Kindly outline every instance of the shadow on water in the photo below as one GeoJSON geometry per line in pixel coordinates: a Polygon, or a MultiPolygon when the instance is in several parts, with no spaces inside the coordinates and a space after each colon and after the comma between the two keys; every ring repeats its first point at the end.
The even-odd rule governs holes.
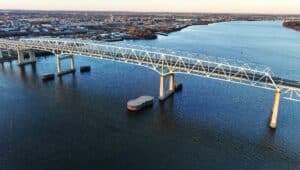
{"type": "Polygon", "coordinates": [[[35,63],[33,64],[31,64],[27,66],[19,66],[18,68],[20,71],[20,75],[21,81],[25,84],[30,83],[28,82],[32,83],[36,83],[38,81],[39,77],[37,73],[37,68],[35,63]],[[34,82],[31,82],[32,81],[34,82]]]}
{"type": "Polygon", "coordinates": [[[77,83],[76,74],[74,73],[75,74],[66,75],[64,76],[69,76],[69,77],[59,76],[58,79],[57,87],[60,88],[70,88],[70,87],[74,89],[77,88],[77,83]]]}
{"type": "Polygon", "coordinates": [[[1,62],[1,73],[6,74],[8,70],[9,67],[9,74],[14,75],[15,75],[14,66],[12,62],[11,61],[9,62],[1,62]],[[10,66],[7,66],[8,65],[10,66]]]}
{"type": "Polygon", "coordinates": [[[76,99],[76,96],[79,94],[76,92],[77,88],[77,82],[76,75],[74,74],[69,74],[71,75],[66,75],[58,77],[57,78],[58,80],[56,81],[55,90],[56,96],[58,101],[62,101],[67,100],[71,101],[76,99]]]}

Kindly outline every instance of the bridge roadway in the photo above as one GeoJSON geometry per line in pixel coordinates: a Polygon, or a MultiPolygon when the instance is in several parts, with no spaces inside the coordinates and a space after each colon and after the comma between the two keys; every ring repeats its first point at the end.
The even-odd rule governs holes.
{"type": "Polygon", "coordinates": [[[167,98],[169,95],[174,93],[175,90],[174,73],[181,73],[198,76],[251,86],[275,91],[274,101],[269,124],[271,128],[276,128],[280,100],[281,94],[286,97],[283,98],[294,101],[300,101],[300,81],[285,79],[278,77],[272,77],[268,70],[261,71],[241,66],[230,65],[230,64],[194,58],[190,58],[171,54],[132,48],[115,46],[92,41],[55,39],[37,39],[11,40],[0,40],[0,55],[2,53],[1,49],[8,50],[16,50],[18,55],[18,61],[20,65],[35,63],[36,60],[34,50],[51,52],[56,55],[57,61],[57,71],[58,75],[62,73],[60,61],[64,59],[71,59],[71,71],[75,70],[74,55],[78,55],[116,61],[124,63],[139,65],[153,70],[160,74],[161,78],[160,79],[159,98],[163,100],[167,98]],[[165,82],[166,78],[169,78],[169,90],[165,92],[165,82]],[[29,61],[25,61],[23,52],[28,52],[30,57],[29,61]]]}

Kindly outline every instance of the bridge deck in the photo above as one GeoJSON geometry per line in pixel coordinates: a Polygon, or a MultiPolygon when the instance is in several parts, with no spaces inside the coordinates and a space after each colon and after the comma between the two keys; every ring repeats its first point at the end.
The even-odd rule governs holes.
{"type": "Polygon", "coordinates": [[[245,67],[237,66],[205,60],[194,58],[183,57],[165,53],[149,51],[142,49],[133,49],[126,47],[121,47],[98,43],[91,41],[52,39],[26,39],[21,41],[11,40],[0,40],[0,48],[20,50],[38,50],[52,52],[57,55],[62,54],[79,54],[81,55],[99,57],[105,59],[120,61],[125,63],[141,65],[154,70],[161,74],[176,73],[192,74],[237,83],[244,84],[267,89],[281,89],[290,94],[288,98],[293,99],[300,100],[300,82],[298,81],[286,79],[278,77],[273,77],[266,71],[259,71],[245,67]]]}

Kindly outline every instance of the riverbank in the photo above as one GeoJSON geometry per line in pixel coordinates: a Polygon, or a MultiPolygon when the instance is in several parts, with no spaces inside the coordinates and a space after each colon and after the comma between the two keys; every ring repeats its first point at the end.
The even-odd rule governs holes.
{"type": "Polygon", "coordinates": [[[293,21],[284,21],[283,24],[284,27],[295,30],[295,31],[299,31],[300,33],[300,20],[295,20],[293,21]]]}

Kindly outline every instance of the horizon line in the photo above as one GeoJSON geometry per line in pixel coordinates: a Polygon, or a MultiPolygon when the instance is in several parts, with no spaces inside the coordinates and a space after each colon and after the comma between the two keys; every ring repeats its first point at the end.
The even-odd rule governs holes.
{"type": "Polygon", "coordinates": [[[191,12],[183,11],[158,11],[152,10],[148,11],[130,10],[87,10],[89,9],[82,10],[74,9],[76,10],[62,9],[56,9],[58,10],[52,9],[17,9],[19,8],[13,9],[4,9],[0,8],[0,11],[42,11],[49,12],[53,11],[53,12],[57,11],[62,12],[111,12],[115,13],[119,12],[136,13],[172,13],[177,14],[175,13],[188,14],[230,14],[255,15],[296,15],[300,15],[300,13],[276,13],[258,12],[252,12],[254,13],[248,12],[201,12],[189,11],[191,12]]]}

